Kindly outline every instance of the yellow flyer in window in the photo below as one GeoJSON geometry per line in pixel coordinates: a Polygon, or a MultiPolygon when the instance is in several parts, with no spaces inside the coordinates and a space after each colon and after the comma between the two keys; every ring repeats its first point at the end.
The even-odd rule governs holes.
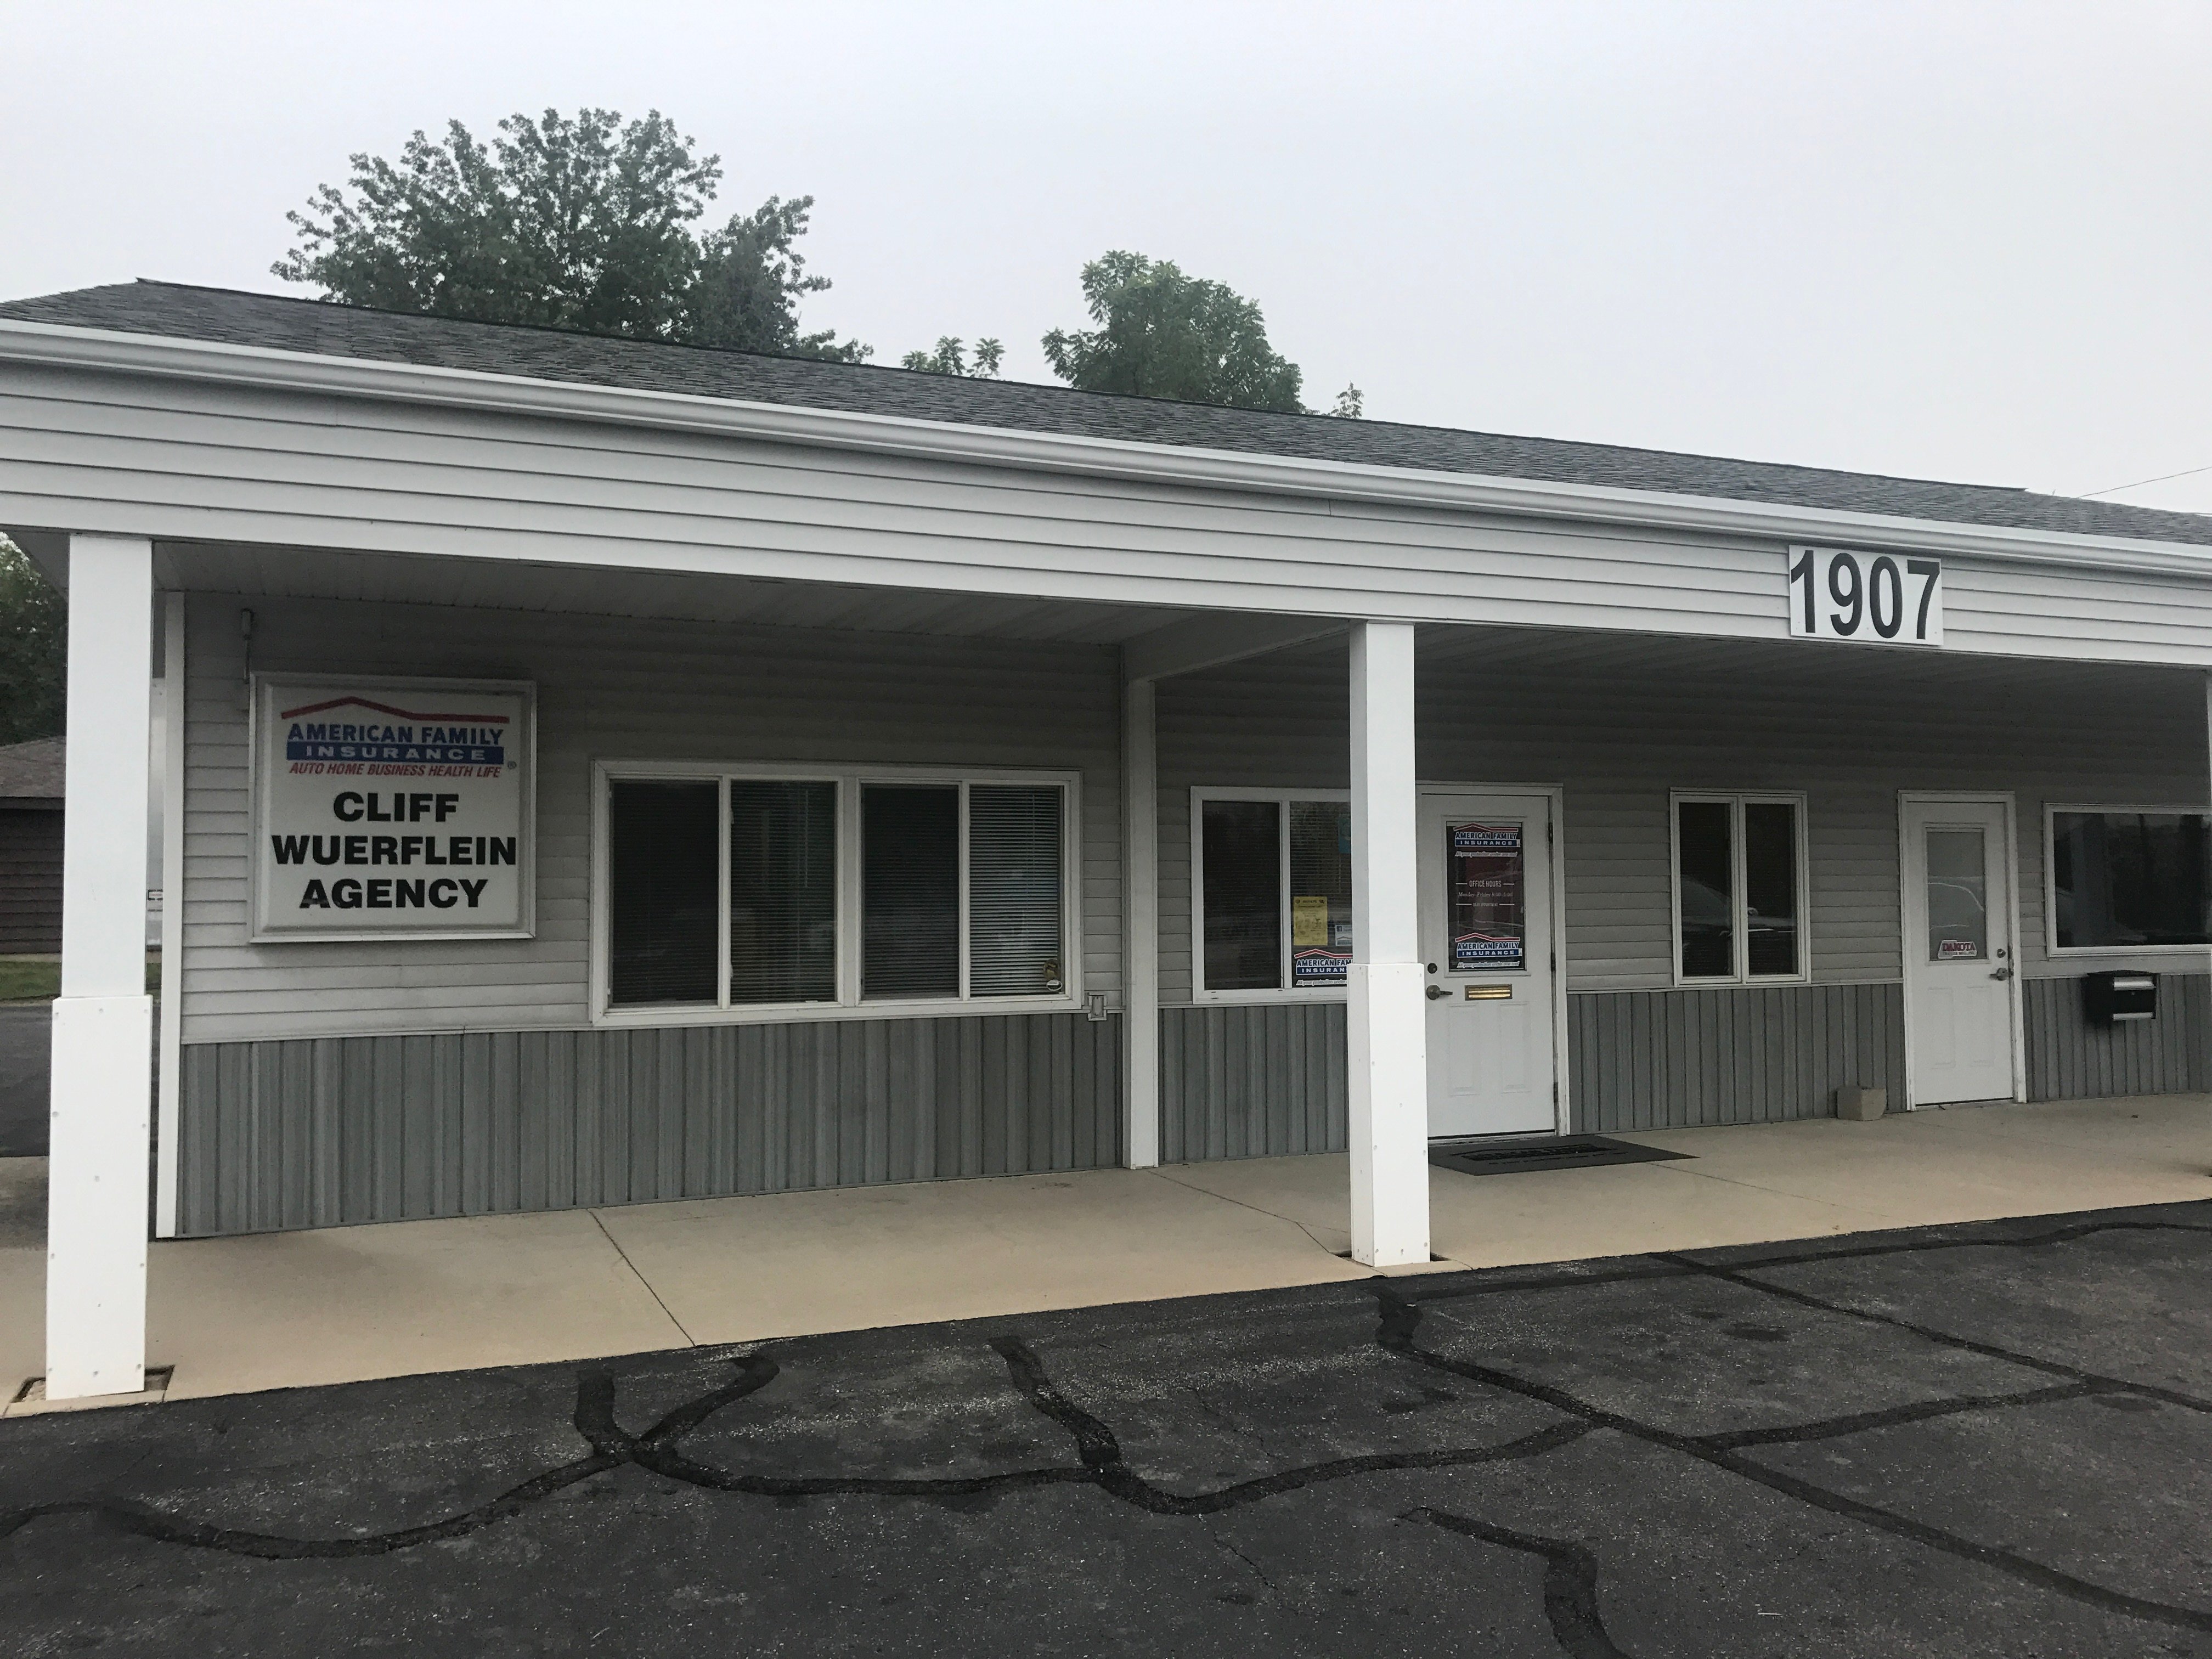
{"type": "Polygon", "coordinates": [[[1291,903],[1292,943],[1294,946],[1310,945],[1325,945],[1328,944],[1328,899],[1325,896],[1292,896],[1291,903]]]}

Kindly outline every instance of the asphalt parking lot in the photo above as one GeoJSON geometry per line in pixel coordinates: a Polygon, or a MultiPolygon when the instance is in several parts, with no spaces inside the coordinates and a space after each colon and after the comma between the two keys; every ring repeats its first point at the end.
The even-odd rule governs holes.
{"type": "Polygon", "coordinates": [[[1557,1267],[1421,1277],[780,1341],[769,1345],[0,1420],[0,1590],[11,1654],[835,1654],[1695,1656],[2212,1656],[2206,1515],[2212,1492],[2212,1205],[2181,1205],[1557,1267]]]}

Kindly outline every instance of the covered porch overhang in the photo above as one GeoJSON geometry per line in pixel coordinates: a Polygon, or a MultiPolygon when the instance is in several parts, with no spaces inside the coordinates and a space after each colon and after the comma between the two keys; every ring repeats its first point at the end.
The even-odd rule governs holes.
{"type": "MultiPolygon", "coordinates": [[[[2007,672],[2102,686],[2120,673],[2199,681],[2202,671],[2183,663],[2072,665],[2055,643],[2029,657],[1899,658],[1731,636],[1644,635],[1630,629],[1211,609],[1109,599],[872,586],[714,569],[637,568],[99,535],[64,544],[72,575],[72,727],[112,733],[120,751],[143,741],[144,717],[126,690],[149,654],[144,621],[156,593],[227,596],[245,613],[259,600],[600,617],[1060,646],[1118,655],[1122,826],[1120,1011],[1127,1042],[1121,1163],[1137,1171],[1160,1163],[1158,723],[1162,688],[1265,659],[1325,667],[1341,690],[1358,945],[1348,975],[1347,1160],[1303,1163],[1274,1201],[1308,1237],[1341,1231],[1351,1264],[1316,1270],[1328,1274],[1420,1267],[1435,1251],[1421,998],[1426,987],[1415,872],[1419,788],[1437,773],[1421,761],[1423,676],[1458,663],[1540,665],[1555,677],[1598,666],[1662,685],[1690,654],[1758,678],[1812,680],[1843,696],[1855,682],[1898,696],[2007,672]],[[1317,1173],[1345,1194],[1340,1230],[1310,1188],[1317,1173]]],[[[142,851],[114,828],[144,822],[144,781],[100,762],[94,750],[70,790],[94,810],[72,815],[70,937],[57,1020],[56,1127],[48,1370],[57,1395],[131,1393],[147,1361],[142,1313],[149,1264],[129,1241],[149,1200],[106,1150],[142,1136],[137,1032],[153,1011],[134,990],[142,851]]],[[[182,672],[182,613],[168,610],[155,633],[161,671],[182,672]]],[[[167,890],[190,897],[189,855],[178,827],[167,890]]],[[[1457,767],[1441,775],[1456,782],[1539,781],[1535,770],[1476,777],[1457,767]]],[[[177,1067],[166,1071],[158,1115],[173,1131],[177,1067]]],[[[2187,769],[2203,771],[2201,724],[2187,769]]],[[[27,536],[51,563],[56,543],[27,536]]]]}

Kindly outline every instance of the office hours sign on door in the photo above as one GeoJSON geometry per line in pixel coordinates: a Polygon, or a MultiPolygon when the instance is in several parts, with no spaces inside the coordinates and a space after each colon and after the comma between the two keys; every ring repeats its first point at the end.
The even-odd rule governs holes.
{"type": "Polygon", "coordinates": [[[254,939],[258,940],[530,937],[534,930],[534,687],[523,682],[264,676],[253,684],[254,939]]]}
{"type": "Polygon", "coordinates": [[[1943,569],[1940,559],[1910,555],[1795,545],[1788,550],[1789,632],[1792,637],[1940,647],[1943,643],[1943,569]]]}

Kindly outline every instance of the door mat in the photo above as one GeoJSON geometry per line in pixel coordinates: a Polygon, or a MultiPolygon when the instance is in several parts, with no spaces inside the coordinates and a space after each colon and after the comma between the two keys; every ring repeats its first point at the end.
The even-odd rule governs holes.
{"type": "Polygon", "coordinates": [[[1691,1158],[1693,1155],[1598,1136],[1583,1135],[1437,1141],[1431,1144],[1429,1161],[1438,1167],[1476,1176],[1691,1158]]]}

